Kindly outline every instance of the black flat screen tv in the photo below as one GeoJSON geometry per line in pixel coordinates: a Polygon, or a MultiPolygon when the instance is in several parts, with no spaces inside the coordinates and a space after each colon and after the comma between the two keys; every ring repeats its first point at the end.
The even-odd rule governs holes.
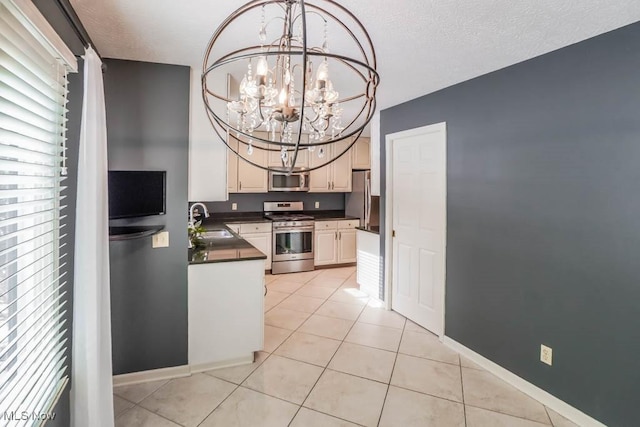
{"type": "Polygon", "coordinates": [[[166,213],[166,171],[108,171],[109,219],[139,217],[157,215],[162,215],[166,213]]]}

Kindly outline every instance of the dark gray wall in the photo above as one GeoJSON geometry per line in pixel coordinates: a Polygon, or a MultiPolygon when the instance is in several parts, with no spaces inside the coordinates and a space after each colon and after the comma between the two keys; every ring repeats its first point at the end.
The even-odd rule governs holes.
{"type": "MultiPolygon", "coordinates": [[[[381,115],[381,165],[385,164],[384,135],[446,120],[448,140],[448,229],[446,311],[446,335],[610,426],[640,426],[640,411],[636,408],[640,397],[640,269],[637,262],[640,251],[640,57],[640,24],[635,24],[383,111],[381,115]],[[554,349],[553,368],[538,362],[541,342],[554,349]]],[[[387,181],[383,170],[382,189],[387,181]]]]}
{"type": "MultiPolygon", "coordinates": [[[[75,217],[77,186],[77,170],[83,95],[83,59],[78,58],[78,73],[69,74],[67,126],[67,159],[68,175],[64,184],[67,188],[61,193],[66,196],[65,203],[67,207],[63,213],[67,216],[61,222],[65,228],[67,236],[60,240],[64,247],[67,264],[62,271],[66,273],[67,283],[62,291],[66,291],[67,301],[65,318],[68,332],[65,336],[67,340],[67,375],[70,375],[72,361],[73,293],[74,277],[75,217]]],[[[56,3],[49,0],[32,0],[42,14],[75,55],[84,55],[84,47],[70,26],[56,3]]],[[[70,425],[70,382],[63,392],[56,406],[53,410],[56,415],[55,419],[46,424],[50,427],[62,427],[70,425]]]]}
{"type": "Polygon", "coordinates": [[[325,193],[283,192],[281,193],[241,194],[229,194],[229,201],[219,202],[206,202],[207,208],[212,212],[232,212],[232,203],[237,203],[237,212],[263,212],[263,202],[274,201],[303,201],[305,210],[316,210],[314,206],[316,201],[320,202],[320,208],[317,210],[345,210],[345,204],[344,193],[325,193]]]}
{"type": "Polygon", "coordinates": [[[105,77],[109,170],[167,170],[166,215],[134,219],[111,221],[111,225],[163,224],[169,233],[170,247],[153,249],[150,237],[110,243],[110,257],[113,360],[114,375],[187,364],[187,204],[190,71],[188,67],[105,59],[108,70],[105,77]]]}

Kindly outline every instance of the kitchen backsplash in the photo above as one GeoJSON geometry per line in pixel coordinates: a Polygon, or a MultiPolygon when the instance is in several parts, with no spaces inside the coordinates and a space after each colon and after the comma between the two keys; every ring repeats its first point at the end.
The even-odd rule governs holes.
{"type": "MultiPolygon", "coordinates": [[[[345,210],[345,202],[344,193],[330,193],[325,194],[321,193],[287,192],[278,192],[276,193],[244,194],[229,194],[229,201],[217,202],[204,202],[210,212],[233,212],[232,207],[233,202],[237,204],[237,208],[234,212],[259,212],[263,211],[263,202],[278,201],[303,201],[305,210],[345,210]],[[319,202],[319,207],[315,208],[315,202],[319,202]]],[[[198,202],[195,199],[189,203],[198,202]]]]}

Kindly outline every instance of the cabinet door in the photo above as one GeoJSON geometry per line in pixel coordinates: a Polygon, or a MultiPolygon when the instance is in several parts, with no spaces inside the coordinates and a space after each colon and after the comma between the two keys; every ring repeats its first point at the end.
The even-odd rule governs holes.
{"type": "Polygon", "coordinates": [[[315,254],[315,265],[324,265],[335,264],[337,261],[337,230],[326,230],[324,231],[316,231],[315,236],[315,246],[314,250],[315,254]]]}
{"type": "MultiPolygon", "coordinates": [[[[335,161],[330,165],[332,169],[332,177],[331,192],[352,192],[352,177],[351,154],[352,153],[348,152],[335,161]]],[[[351,139],[347,139],[333,145],[333,154],[334,156],[339,154],[347,148],[351,142],[351,139]]]]}
{"type": "Polygon", "coordinates": [[[355,228],[350,230],[338,230],[338,246],[339,248],[338,253],[339,257],[338,262],[341,263],[352,263],[356,262],[357,258],[356,232],[355,228]]]}
{"type": "MultiPolygon", "coordinates": [[[[309,151],[305,148],[301,148],[298,153],[298,158],[297,156],[295,167],[308,168],[309,166],[309,151]]],[[[269,167],[283,167],[281,159],[281,153],[278,151],[270,151],[268,157],[268,163],[269,167]]],[[[305,143],[308,137],[307,135],[303,135],[301,143],[305,143]]],[[[288,156],[293,156],[293,152],[289,152],[288,156]]]]}
{"type": "MultiPolygon", "coordinates": [[[[264,193],[268,192],[268,172],[241,159],[238,159],[238,193],[264,193]]],[[[257,148],[254,148],[252,155],[248,158],[253,162],[262,166],[266,166],[268,162],[268,152],[257,148]]],[[[247,146],[240,144],[240,150],[247,150],[247,146]]]]}
{"type": "MultiPolygon", "coordinates": [[[[321,168],[310,172],[309,192],[331,192],[331,164],[321,168]]],[[[309,167],[315,167],[325,162],[327,158],[318,158],[318,146],[314,151],[308,153],[308,157],[309,167]]],[[[330,156],[330,153],[326,154],[330,156]]]]}
{"type": "Polygon", "coordinates": [[[271,242],[272,244],[271,237],[272,237],[271,233],[261,233],[259,234],[245,234],[241,236],[248,242],[266,255],[267,255],[267,259],[265,261],[265,270],[271,270],[271,251],[272,253],[271,242]]]}
{"type": "Polygon", "coordinates": [[[352,169],[371,169],[370,148],[370,138],[360,137],[353,146],[351,150],[352,156],[352,169]]]}
{"type": "MultiPolygon", "coordinates": [[[[227,148],[227,193],[238,193],[238,159],[237,155],[227,148]]],[[[235,138],[229,137],[229,145],[237,150],[238,146],[238,142],[235,138]]]]}

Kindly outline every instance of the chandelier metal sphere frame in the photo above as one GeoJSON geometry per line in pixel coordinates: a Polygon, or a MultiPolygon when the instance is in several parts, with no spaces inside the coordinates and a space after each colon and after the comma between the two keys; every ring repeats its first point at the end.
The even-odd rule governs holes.
{"type": "Polygon", "coordinates": [[[243,160],[261,169],[290,173],[301,168],[297,164],[301,150],[308,150],[310,156],[318,157],[305,170],[313,170],[326,166],[349,151],[373,116],[376,106],[376,92],[379,82],[379,76],[376,70],[376,54],[370,37],[364,26],[349,10],[332,0],[255,0],[247,3],[228,16],[214,33],[204,54],[202,78],[202,94],[208,118],[217,135],[228,148],[243,160]],[[238,38],[229,33],[243,29],[245,33],[255,33],[256,44],[227,51],[222,50],[238,38]],[[270,167],[255,160],[254,150],[279,151],[280,165],[270,167]],[[240,80],[238,69],[243,76],[237,87],[237,95],[232,98],[229,92],[220,93],[220,80],[229,74],[240,80]],[[334,53],[329,49],[329,40],[339,39],[341,48],[350,54],[334,53]],[[349,144],[340,144],[340,149],[331,149],[327,146],[349,139],[349,144]],[[331,74],[341,76],[337,79],[343,87],[334,87],[331,74]],[[229,138],[237,140],[239,144],[231,144],[229,138]]]}

